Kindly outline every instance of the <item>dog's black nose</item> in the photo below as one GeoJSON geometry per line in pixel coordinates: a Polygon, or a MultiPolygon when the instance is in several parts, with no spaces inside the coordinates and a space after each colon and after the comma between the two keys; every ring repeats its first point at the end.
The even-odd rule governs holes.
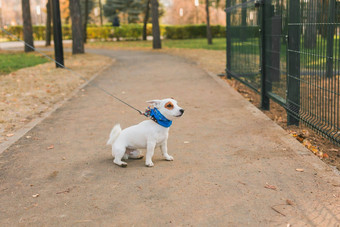
{"type": "Polygon", "coordinates": [[[184,113],[184,109],[182,109],[178,110],[181,112],[182,115],[184,113]]]}

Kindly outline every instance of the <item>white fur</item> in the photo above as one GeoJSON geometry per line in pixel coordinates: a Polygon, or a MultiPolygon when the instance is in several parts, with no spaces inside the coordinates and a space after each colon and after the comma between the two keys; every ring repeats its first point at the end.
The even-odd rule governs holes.
{"type": "MultiPolygon", "coordinates": [[[[143,157],[138,149],[147,149],[146,154],[146,166],[150,167],[154,166],[152,159],[155,147],[160,147],[165,160],[172,161],[173,157],[168,154],[167,149],[167,142],[169,129],[162,126],[151,120],[145,120],[138,124],[134,125],[122,130],[119,124],[115,125],[112,130],[108,142],[107,140],[107,145],[112,145],[112,154],[114,158],[114,163],[123,167],[127,166],[126,162],[121,161],[121,159],[135,158],[139,158],[143,157]]],[[[148,102],[160,111],[167,119],[172,120],[183,115],[184,110],[180,107],[179,107],[174,99],[164,99],[162,100],[153,100],[148,102]],[[173,104],[173,109],[170,110],[164,106],[170,102],[173,104]]]]}

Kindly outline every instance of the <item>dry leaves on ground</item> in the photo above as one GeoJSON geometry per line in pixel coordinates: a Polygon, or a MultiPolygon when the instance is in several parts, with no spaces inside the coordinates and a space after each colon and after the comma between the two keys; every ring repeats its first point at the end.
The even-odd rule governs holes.
{"type": "MultiPolygon", "coordinates": [[[[54,63],[47,63],[36,66],[22,69],[6,75],[0,76],[0,143],[6,141],[8,137],[13,136],[16,131],[33,119],[38,117],[43,113],[48,111],[57,103],[63,100],[69,96],[71,92],[85,82],[78,76],[64,69],[56,68],[54,63]]],[[[112,59],[104,56],[90,54],[76,55],[72,56],[67,53],[65,61],[66,66],[79,73],[86,79],[90,78],[102,68],[112,63],[112,59]]]]}
{"type": "Polygon", "coordinates": [[[311,143],[308,138],[309,136],[310,135],[308,130],[302,130],[299,133],[295,131],[290,131],[290,134],[306,147],[308,149],[317,156],[322,159],[325,158],[329,158],[328,154],[322,151],[316,146],[311,143]]]}

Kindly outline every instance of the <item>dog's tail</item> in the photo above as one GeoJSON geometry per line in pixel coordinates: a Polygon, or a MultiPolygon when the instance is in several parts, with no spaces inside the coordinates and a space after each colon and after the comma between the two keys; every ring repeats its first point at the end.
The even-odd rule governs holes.
{"type": "Polygon", "coordinates": [[[109,138],[107,142],[107,145],[112,145],[118,137],[120,135],[121,131],[121,129],[120,124],[116,124],[111,131],[109,138]]]}

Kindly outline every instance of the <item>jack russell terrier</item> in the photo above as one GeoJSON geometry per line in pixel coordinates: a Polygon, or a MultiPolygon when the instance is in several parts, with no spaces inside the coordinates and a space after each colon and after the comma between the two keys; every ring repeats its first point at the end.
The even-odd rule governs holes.
{"type": "Polygon", "coordinates": [[[172,124],[172,120],[183,115],[184,111],[182,108],[177,105],[177,101],[171,98],[166,99],[146,101],[154,108],[150,108],[146,111],[145,115],[150,117],[151,120],[146,120],[136,125],[134,125],[122,130],[119,124],[115,125],[112,130],[107,144],[112,146],[112,154],[114,158],[113,162],[122,167],[126,167],[127,163],[122,161],[122,159],[140,159],[144,157],[138,149],[147,149],[146,154],[146,160],[145,164],[148,168],[154,166],[152,159],[155,147],[160,147],[162,153],[165,159],[169,161],[173,161],[173,157],[168,154],[167,149],[167,144],[169,128],[172,124]]]}

